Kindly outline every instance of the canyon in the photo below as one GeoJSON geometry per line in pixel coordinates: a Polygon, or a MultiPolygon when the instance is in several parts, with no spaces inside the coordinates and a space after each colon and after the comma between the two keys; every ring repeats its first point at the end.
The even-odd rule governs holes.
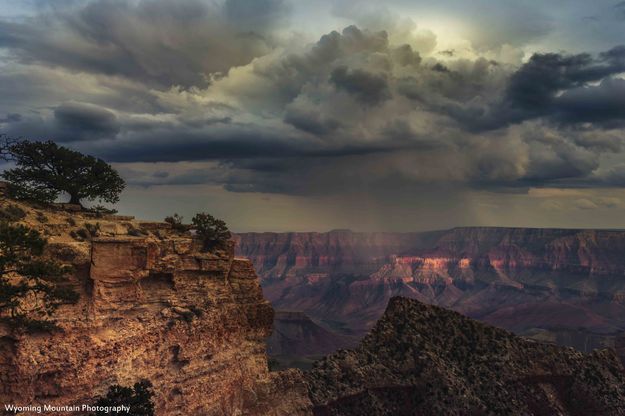
{"type": "Polygon", "coordinates": [[[625,232],[616,230],[591,230],[470,227],[420,233],[362,233],[340,230],[323,233],[244,233],[236,235],[238,255],[251,259],[261,277],[264,294],[276,308],[302,312],[327,329],[341,334],[362,337],[381,316],[389,300],[394,296],[403,296],[452,309],[471,317],[542,341],[571,346],[583,351],[614,345],[615,337],[625,329],[625,232]]]}
{"type": "MultiPolygon", "coordinates": [[[[251,260],[236,255],[233,241],[208,253],[191,232],[173,230],[170,224],[139,221],[131,217],[44,209],[0,199],[0,211],[12,205],[12,212],[23,211],[20,221],[48,237],[46,255],[73,267],[69,284],[80,294],[79,303],[60,306],[53,317],[60,330],[30,333],[0,324],[0,403],[21,406],[78,406],[92,403],[112,385],[129,386],[145,378],[153,383],[155,415],[268,416],[483,414],[595,414],[616,415],[625,413],[625,338],[617,338],[615,348],[586,353],[521,337],[442,308],[417,300],[392,295],[365,337],[359,342],[358,326],[347,327],[358,320],[332,321],[362,313],[353,296],[321,307],[349,313],[316,320],[297,310],[275,310],[266,298],[251,260]],[[267,352],[280,356],[327,354],[308,364],[308,371],[291,368],[273,371],[267,352]]],[[[448,244],[461,252],[441,250],[441,241],[450,241],[443,233],[401,235],[395,242],[391,235],[367,236],[348,247],[333,243],[320,260],[300,255],[288,257],[277,268],[271,259],[258,269],[280,271],[273,280],[310,284],[313,290],[338,275],[346,289],[355,282],[375,281],[401,283],[412,289],[418,287],[434,289],[438,284],[461,285],[453,280],[464,275],[467,286],[480,280],[480,269],[465,251],[466,244],[448,244]],[[438,257],[423,255],[435,241],[438,257]]],[[[392,292],[384,290],[374,297],[365,290],[355,292],[371,305],[365,320],[372,319],[378,303],[392,292]]],[[[493,238],[489,244],[475,245],[477,253],[490,252],[501,244],[493,238]]],[[[514,283],[522,280],[515,274],[506,275],[514,283]]]]}

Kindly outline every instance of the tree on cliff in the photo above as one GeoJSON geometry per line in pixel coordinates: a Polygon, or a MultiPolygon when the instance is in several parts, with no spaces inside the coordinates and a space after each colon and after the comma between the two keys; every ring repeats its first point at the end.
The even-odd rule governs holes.
{"type": "Polygon", "coordinates": [[[99,200],[115,204],[119,199],[119,195],[125,186],[125,182],[111,166],[102,160],[58,145],[51,141],[41,142],[21,140],[8,145],[9,157],[17,166],[4,172],[1,176],[11,183],[10,191],[15,198],[51,203],[63,192],[68,194],[70,198],[69,202],[73,204],[80,204],[81,199],[99,200]]]}
{"type": "Polygon", "coordinates": [[[224,247],[227,242],[231,238],[231,234],[227,227],[225,221],[217,219],[211,215],[206,213],[197,213],[192,219],[192,229],[194,229],[203,242],[205,251],[210,249],[224,247]]]}
{"type": "Polygon", "coordinates": [[[53,261],[42,257],[46,241],[38,232],[21,225],[15,225],[3,219],[0,223],[0,320],[14,327],[24,327],[28,329],[51,329],[55,326],[47,320],[58,307],[65,303],[75,303],[78,298],[77,293],[63,284],[67,281],[66,275],[69,269],[53,261]]]}
{"type": "Polygon", "coordinates": [[[188,230],[189,226],[184,224],[183,221],[183,217],[176,213],[175,213],[171,216],[169,216],[165,217],[164,221],[169,224],[171,225],[172,230],[180,232],[184,232],[188,230]]]}
{"type": "MultiPolygon", "coordinates": [[[[99,399],[94,405],[101,407],[130,406],[130,410],[128,414],[134,416],[154,416],[154,405],[152,401],[154,394],[152,390],[152,383],[147,380],[143,380],[134,384],[134,388],[117,385],[111,386],[106,396],[99,399]]],[[[110,413],[103,410],[95,413],[91,416],[109,415],[110,413]]]]}

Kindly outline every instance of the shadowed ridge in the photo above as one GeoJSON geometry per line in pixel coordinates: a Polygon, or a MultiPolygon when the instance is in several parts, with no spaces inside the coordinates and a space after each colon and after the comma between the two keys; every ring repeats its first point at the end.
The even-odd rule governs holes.
{"type": "Polygon", "coordinates": [[[483,324],[452,311],[400,297],[395,297],[390,300],[383,316],[357,349],[340,351],[318,362],[308,375],[309,391],[316,415],[451,415],[508,414],[625,415],[625,380],[623,367],[612,349],[583,354],[572,349],[539,343],[518,337],[507,331],[483,324]]]}

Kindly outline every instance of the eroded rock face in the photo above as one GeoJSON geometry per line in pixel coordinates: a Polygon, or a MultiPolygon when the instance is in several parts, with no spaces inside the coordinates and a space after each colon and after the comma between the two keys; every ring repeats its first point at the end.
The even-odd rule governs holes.
{"type": "Polygon", "coordinates": [[[454,312],[409,299],[396,297],[391,300],[383,316],[356,349],[340,351],[317,362],[306,376],[315,415],[350,416],[368,415],[372,416],[455,415],[625,415],[625,371],[613,349],[584,354],[571,349],[539,343],[520,338],[504,330],[482,324],[454,312]]]}
{"type": "Polygon", "coordinates": [[[591,230],[470,227],[428,233],[351,233],[346,231],[323,233],[241,233],[239,254],[253,260],[263,280],[264,293],[276,308],[302,311],[319,322],[337,323],[363,335],[380,318],[391,296],[403,296],[453,309],[471,317],[523,334],[588,351],[613,344],[613,337],[625,327],[625,232],[616,230],[591,230]]]}
{"type": "Polygon", "coordinates": [[[257,271],[263,278],[276,280],[302,277],[314,279],[322,278],[328,274],[361,274],[373,272],[386,263],[389,255],[395,253],[401,253],[421,247],[426,247],[437,233],[359,233],[346,230],[337,230],[326,233],[241,233],[234,236],[237,246],[237,254],[252,259],[257,271]]]}
{"type": "MultiPolygon", "coordinates": [[[[19,334],[4,328],[0,329],[0,403],[68,405],[90,403],[114,384],[131,385],[141,379],[148,379],[154,384],[157,415],[272,415],[305,414],[306,395],[299,396],[297,392],[302,391],[301,378],[294,374],[269,373],[264,342],[271,330],[274,310],[263,297],[258,278],[250,261],[234,257],[232,246],[216,253],[201,253],[191,237],[170,235],[163,224],[164,233],[155,233],[159,227],[154,227],[142,237],[115,234],[113,226],[108,237],[96,237],[84,242],[67,241],[66,230],[58,233],[49,246],[50,254],[76,267],[72,282],[81,295],[79,304],[62,306],[56,313],[62,332],[36,335],[19,334]],[[284,390],[280,395],[293,394],[294,399],[279,406],[270,405],[279,386],[284,390]]],[[[59,230],[64,230],[63,224],[51,224],[59,230]]]]}

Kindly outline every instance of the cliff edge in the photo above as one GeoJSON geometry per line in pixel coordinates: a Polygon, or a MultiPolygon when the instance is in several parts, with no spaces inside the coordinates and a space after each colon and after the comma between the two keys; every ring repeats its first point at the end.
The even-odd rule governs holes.
{"type": "Polygon", "coordinates": [[[156,415],[232,415],[239,414],[262,415],[299,414],[294,407],[307,396],[297,372],[269,373],[264,341],[271,331],[273,308],[263,297],[258,278],[250,261],[235,257],[233,247],[205,254],[192,236],[174,232],[168,224],[141,222],[129,217],[40,209],[6,200],[0,203],[2,210],[9,205],[24,212],[20,222],[38,230],[48,238],[47,254],[74,267],[70,282],[81,296],[77,305],[63,305],[54,315],[60,331],[42,334],[29,334],[0,327],[0,403],[20,405],[73,405],[90,404],[113,384],[130,385],[141,379],[148,379],[154,384],[156,415]],[[277,388],[281,388],[286,398],[293,389],[305,392],[283,404],[271,401],[277,388]]]}

